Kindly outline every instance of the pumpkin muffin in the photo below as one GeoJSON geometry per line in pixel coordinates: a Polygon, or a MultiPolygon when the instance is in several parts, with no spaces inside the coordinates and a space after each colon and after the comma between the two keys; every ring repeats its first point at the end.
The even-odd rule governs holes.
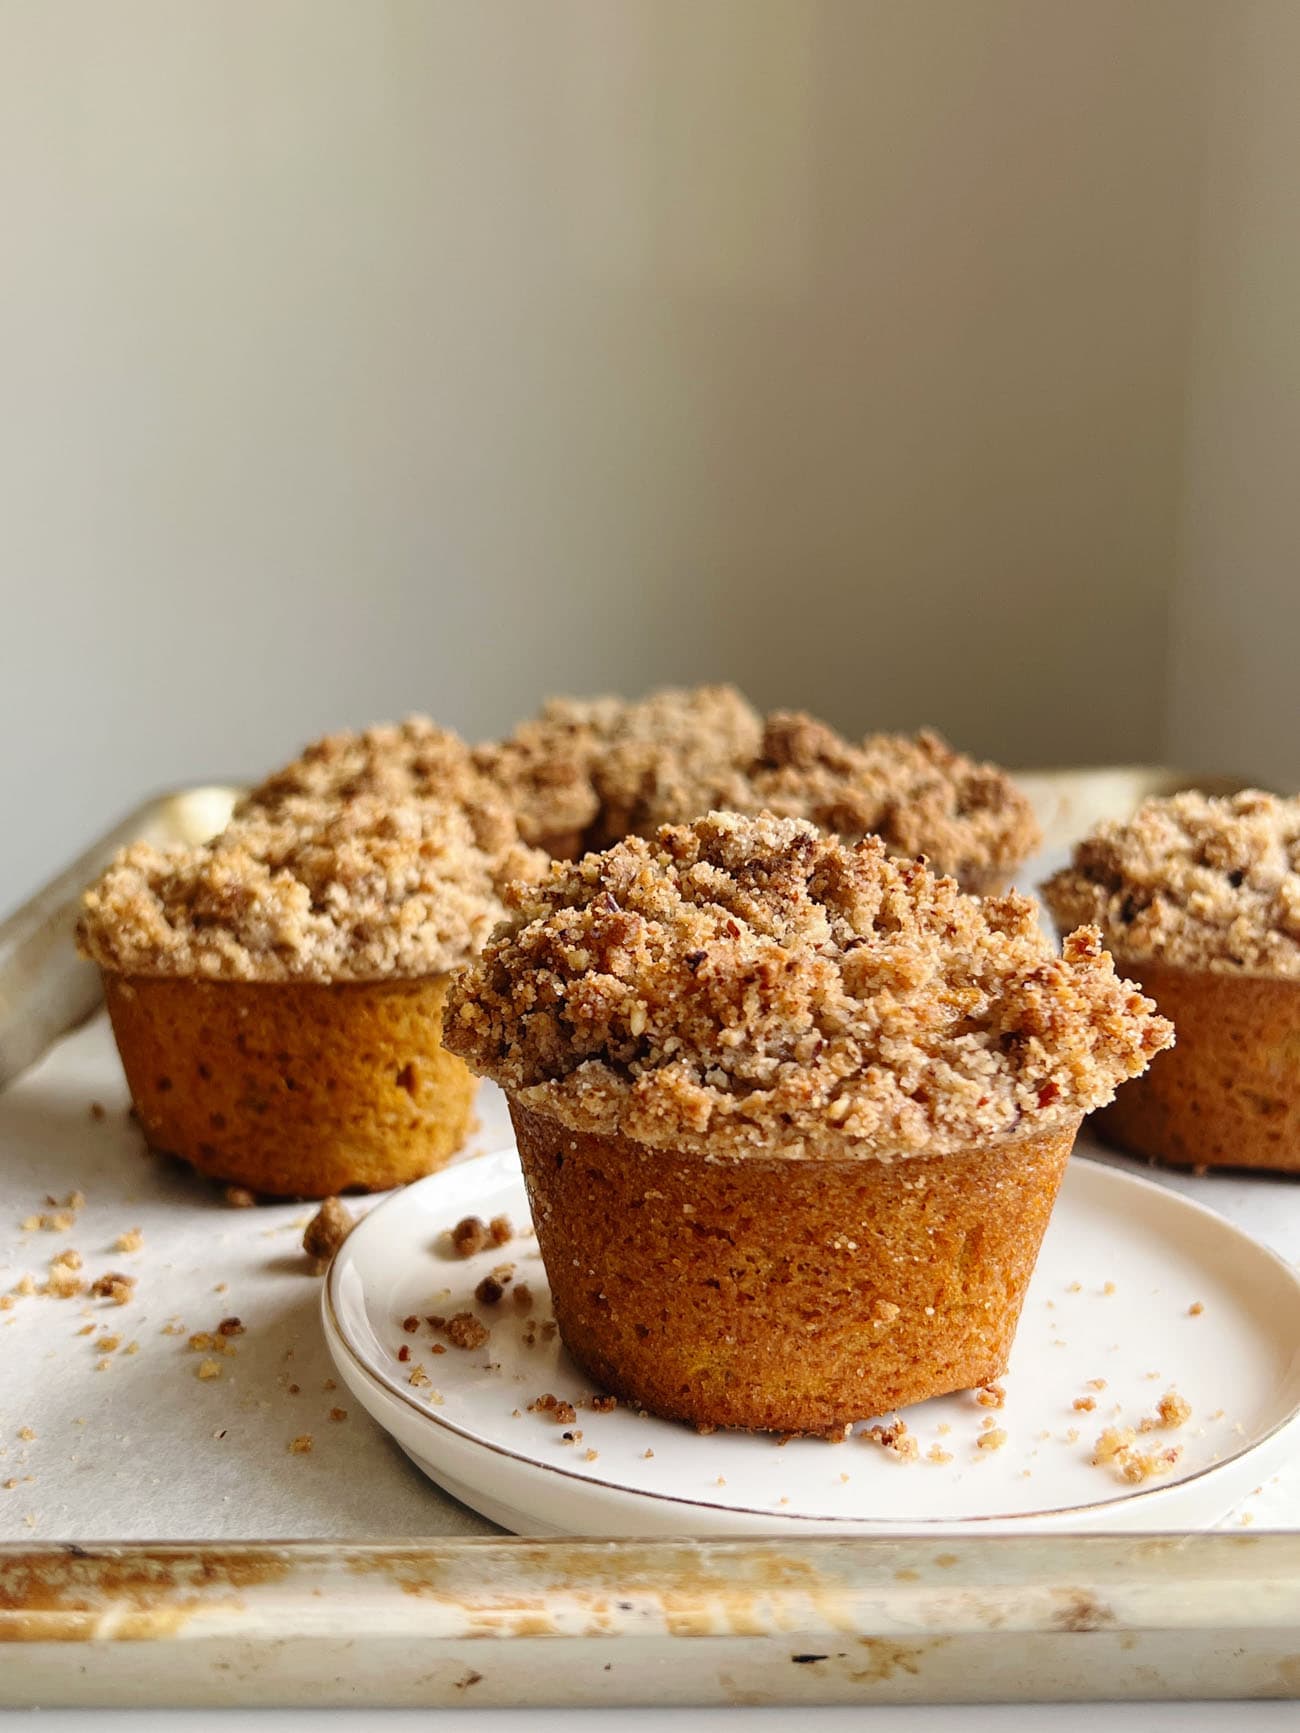
{"type": "Polygon", "coordinates": [[[1042,839],[1029,802],[1004,771],[957,754],[933,731],[913,737],[879,734],[855,745],[806,713],[777,711],[764,718],[731,686],[659,691],[640,701],[555,699],[500,746],[477,749],[475,760],[515,802],[524,837],[544,844],[564,825],[572,825],[559,852],[570,858],[586,847],[600,849],[629,835],[652,836],[662,823],[684,823],[716,809],[804,818],[849,842],[880,834],[897,857],[925,857],[935,870],[956,875],[964,889],[983,894],[1002,888],[1042,839]],[[587,795],[556,812],[556,795],[539,780],[544,766],[570,792],[586,785],[587,795]]]}
{"type": "Polygon", "coordinates": [[[441,1044],[442,1013],[450,975],[474,955],[503,911],[499,892],[509,878],[544,871],[544,858],[519,844],[508,810],[479,810],[479,830],[493,829],[497,846],[486,851],[467,812],[454,802],[395,803],[360,794],[344,806],[285,795],[273,815],[247,815],[206,846],[161,851],[142,843],[124,851],[85,898],[78,934],[81,949],[101,967],[107,1004],[138,1117],[150,1144],[217,1178],[264,1194],[315,1197],[404,1183],[445,1163],[469,1132],[475,1079],[441,1044]]]}
{"type": "Polygon", "coordinates": [[[1253,790],[1220,799],[1193,792],[1147,801],[1127,823],[1104,823],[1076,847],[1072,862],[1043,886],[1044,898],[1061,927],[1087,920],[1101,928],[1111,949],[1176,1023],[1178,1047],[1098,1116],[1098,1130],[1124,1149],[1168,1164],[1300,1171],[1300,801],[1253,790]]]}
{"type": "Polygon", "coordinates": [[[1073,933],[1058,956],[1038,927],[1032,902],[1016,896],[979,901],[916,862],[896,863],[876,836],[849,848],[803,821],[718,813],[619,844],[506,893],[510,918],[449,992],[444,1041],[507,1092],[559,1329],[568,1350],[602,1388],[658,1414],[713,1426],[824,1433],[930,1396],[991,1381],[1004,1372],[1022,1302],[1078,1122],[1170,1041],[1170,1027],[1114,969],[1093,929],[1073,933]]]}

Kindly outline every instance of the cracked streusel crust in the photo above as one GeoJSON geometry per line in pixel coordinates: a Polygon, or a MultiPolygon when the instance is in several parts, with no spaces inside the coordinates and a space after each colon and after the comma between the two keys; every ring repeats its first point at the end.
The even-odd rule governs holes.
{"type": "Polygon", "coordinates": [[[850,848],[798,820],[713,813],[687,826],[663,828],[653,840],[634,838],[505,893],[511,914],[476,965],[452,985],[443,1037],[448,1047],[504,1086],[517,1103],[579,1129],[722,1158],[751,1154],[909,1156],[1060,1127],[1105,1101],[1173,1038],[1170,1026],[1130,983],[1119,980],[1094,930],[1074,933],[1057,956],[1037,925],[1033,903],[1019,896],[975,900],[916,863],[896,863],[874,836],[850,848]]]}

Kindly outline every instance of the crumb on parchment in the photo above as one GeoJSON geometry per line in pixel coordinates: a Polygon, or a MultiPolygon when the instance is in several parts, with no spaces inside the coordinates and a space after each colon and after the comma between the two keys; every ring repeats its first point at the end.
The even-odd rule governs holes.
{"type": "Polygon", "coordinates": [[[354,1224],[351,1213],[338,1197],[331,1196],[324,1199],[316,1213],[308,1223],[303,1235],[302,1245],[318,1272],[322,1270],[346,1239],[354,1224]]]}

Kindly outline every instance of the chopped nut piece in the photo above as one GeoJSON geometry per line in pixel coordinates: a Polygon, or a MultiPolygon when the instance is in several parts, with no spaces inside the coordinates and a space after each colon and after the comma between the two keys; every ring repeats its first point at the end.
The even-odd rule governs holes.
{"type": "Polygon", "coordinates": [[[399,1361],[404,1363],[409,1361],[411,1357],[409,1346],[404,1343],[398,1346],[397,1357],[399,1361]]]}
{"type": "Polygon", "coordinates": [[[465,1350],[472,1350],[482,1346],[489,1338],[490,1330],[470,1312],[461,1312],[451,1317],[446,1324],[446,1334],[453,1346],[465,1350]]]}
{"type": "Polygon", "coordinates": [[[316,1214],[307,1225],[302,1240],[303,1249],[320,1268],[331,1259],[346,1239],[354,1224],[351,1214],[338,1197],[327,1197],[321,1204],[316,1214]]]}
{"type": "Polygon", "coordinates": [[[301,1434],[291,1440],[288,1447],[289,1453],[296,1454],[307,1454],[312,1452],[314,1442],[311,1434],[301,1434]]]}
{"type": "Polygon", "coordinates": [[[408,1382],[411,1386],[419,1387],[429,1385],[431,1381],[423,1367],[416,1364],[409,1375],[408,1382]]]}
{"type": "Polygon", "coordinates": [[[510,1241],[514,1236],[514,1231],[510,1218],[506,1215],[500,1214],[491,1218],[487,1228],[493,1244],[500,1246],[510,1241]]]}
{"type": "Polygon", "coordinates": [[[135,1227],[117,1236],[114,1249],[123,1253],[131,1253],[139,1251],[143,1245],[143,1234],[139,1228],[135,1227]]]}
{"type": "Polygon", "coordinates": [[[245,1334],[245,1326],[237,1316],[232,1316],[224,1319],[218,1324],[217,1332],[221,1337],[226,1338],[245,1334]]]}
{"type": "Polygon", "coordinates": [[[412,1314],[405,1317],[402,1323],[402,1327],[403,1331],[409,1334],[413,1334],[418,1330],[420,1321],[417,1315],[412,1314]]]}
{"type": "Polygon", "coordinates": [[[505,1292],[503,1285],[494,1277],[490,1275],[483,1278],[475,1288],[475,1299],[486,1305],[495,1305],[499,1303],[505,1292]]]}
{"type": "Polygon", "coordinates": [[[196,1369],[196,1375],[202,1382],[221,1378],[222,1370],[220,1362],[213,1358],[208,1358],[201,1361],[196,1369]]]}
{"type": "Polygon", "coordinates": [[[451,1231],[451,1242],[456,1253],[463,1258],[475,1255],[489,1243],[490,1230],[476,1215],[461,1219],[451,1231]]]}

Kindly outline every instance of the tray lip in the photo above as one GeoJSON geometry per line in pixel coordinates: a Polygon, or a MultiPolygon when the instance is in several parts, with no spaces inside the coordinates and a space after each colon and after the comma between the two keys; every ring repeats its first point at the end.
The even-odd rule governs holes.
{"type": "MultiPolygon", "coordinates": [[[[423,1418],[475,1447],[576,1484],[593,1484],[615,1492],[627,1492],[627,1486],[596,1475],[580,1474],[562,1463],[547,1462],[481,1437],[416,1400],[399,1382],[369,1366],[360,1356],[340,1323],[336,1293],[344,1247],[332,1256],[321,1285],[320,1310],[329,1345],[342,1351],[360,1376],[423,1418]]],[[[1178,1479],[1145,1486],[1082,1506],[1055,1507],[1026,1513],[984,1513],[949,1519],[948,1537],[980,1532],[982,1525],[1011,1524],[1021,1520],[1044,1520],[1127,1508],[1141,1499],[1156,1500],[1232,1465],[1255,1450],[1262,1449],[1300,1419],[1300,1396],[1286,1414],[1251,1443],[1178,1479]]],[[[1265,1256],[1299,1294],[1300,1274],[1286,1259],[1209,1206],[1150,1179],[1084,1155],[1071,1154],[1071,1163],[1102,1173],[1114,1173],[1181,1209],[1209,1219],[1265,1256]]],[[[693,1497],[676,1498],[661,1492],[636,1489],[636,1496],[669,1505],[685,1504],[702,1510],[766,1517],[769,1511],[693,1497]]],[[[939,1539],[924,1524],[886,1516],[871,1519],[889,1532],[875,1537],[846,1534],[843,1538],[877,1538],[889,1540],[939,1539]]],[[[843,1522],[846,1526],[860,1519],[794,1511],[782,1512],[782,1524],[843,1522]]],[[[364,1232],[367,1224],[401,1195],[393,1192],[367,1213],[352,1231],[364,1232]]],[[[474,1161],[486,1161],[508,1153],[509,1145],[474,1156],[474,1161]]]]}
{"type": "MultiPolygon", "coordinates": [[[[1300,1545],[1300,1530],[1253,1527],[1249,1532],[1175,1529],[1156,1533],[1064,1532],[1025,1534],[978,1532],[928,1537],[913,1530],[893,1535],[812,1536],[789,1533],[764,1537],[617,1539],[586,1537],[538,1538],[507,1534],[426,1537],[384,1536],[251,1538],[246,1540],[0,1541],[0,1564],[19,1569],[61,1562],[133,1561],[161,1556],[201,1572],[213,1554],[281,1557],[303,1568],[340,1559],[375,1560],[401,1555],[436,1558],[491,1551],[503,1556],[589,1553],[605,1559],[633,1554],[653,1562],[707,1550],[711,1556],[738,1559],[779,1549],[816,1559],[849,1550],[856,1561],[898,1561],[908,1548],[961,1547],[988,1559],[1018,1547],[1061,1558],[1060,1582],[1073,1581],[1071,1562],[1084,1569],[1088,1556],[1113,1548],[1149,1558],[1162,1546],[1228,1557],[1247,1545],[1263,1571],[1271,1560],[1294,1560],[1300,1545]]],[[[1239,780],[1209,773],[1200,776],[1156,763],[1136,762],[1128,764],[1035,768],[1011,772],[1019,780],[1050,781],[1118,775],[1163,777],[1183,786],[1239,780]]],[[[170,788],[138,803],[84,851],[82,859],[130,824],[143,828],[161,817],[169,803],[219,792],[241,794],[244,784],[207,779],[170,788]]],[[[0,939],[24,921],[78,863],[73,861],[0,921],[0,939]]],[[[10,1614],[24,1609],[0,1606],[0,1654],[10,1614]]],[[[149,1635],[152,1642],[177,1642],[182,1633],[161,1629],[149,1635]]],[[[1234,1629],[1229,1605],[1215,1626],[1234,1629]]],[[[54,1036],[55,1040],[78,1026],[71,1022],[54,1036]]],[[[265,1632],[269,1641],[277,1640],[273,1624],[265,1632]]]]}

